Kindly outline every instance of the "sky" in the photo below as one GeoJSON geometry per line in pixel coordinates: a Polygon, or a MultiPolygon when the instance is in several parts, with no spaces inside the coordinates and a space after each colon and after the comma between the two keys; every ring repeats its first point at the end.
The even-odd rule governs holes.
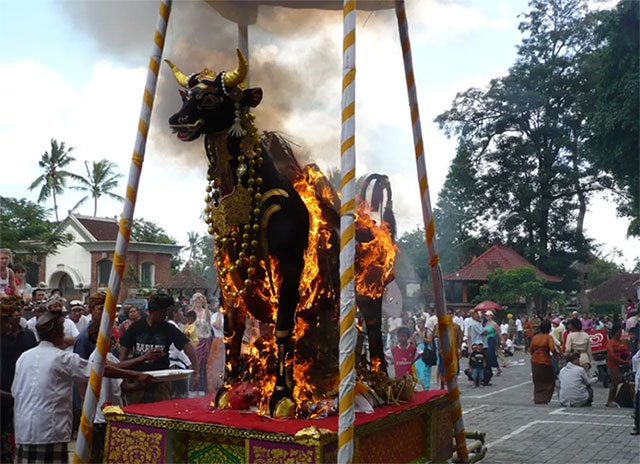
{"type": "MultiPolygon", "coordinates": [[[[26,189],[39,174],[38,160],[50,147],[50,138],[66,142],[76,160],[69,170],[84,175],[84,162],[106,158],[118,164],[119,173],[128,174],[159,1],[0,0],[0,43],[12,45],[0,48],[0,143],[3,166],[12,168],[0,184],[0,195],[37,200],[37,192],[26,189]]],[[[249,27],[250,84],[264,88],[264,100],[256,110],[258,129],[283,131],[305,162],[315,162],[325,169],[339,165],[341,57],[342,25],[340,12],[261,7],[256,24],[249,27]]],[[[526,0],[408,0],[407,6],[431,197],[434,206],[456,148],[455,140],[447,139],[432,120],[449,107],[457,91],[486,86],[490,79],[504,75],[514,60],[521,37],[517,27],[527,7],[526,0]]],[[[411,230],[422,222],[403,67],[394,11],[358,12],[356,52],[356,123],[357,175],[373,172],[389,174],[400,233],[411,230]]],[[[206,232],[201,218],[206,182],[206,162],[202,140],[186,143],[178,141],[168,128],[167,118],[180,108],[177,86],[168,68],[162,66],[134,217],[155,221],[181,244],[187,244],[187,231],[206,232]]],[[[203,1],[175,1],[166,38],[165,54],[188,74],[207,68],[219,70],[235,68],[236,28],[203,1]]],[[[603,254],[629,267],[640,255],[640,240],[626,240],[627,219],[616,217],[613,200],[599,196],[592,201],[585,222],[586,234],[600,244],[603,254]]],[[[61,219],[81,199],[80,193],[68,190],[58,199],[61,219]]],[[[103,197],[98,201],[98,216],[119,216],[122,205],[103,197]]],[[[93,214],[93,202],[88,202],[76,211],[88,215],[93,214]]],[[[126,176],[115,193],[125,194],[126,176]]]]}

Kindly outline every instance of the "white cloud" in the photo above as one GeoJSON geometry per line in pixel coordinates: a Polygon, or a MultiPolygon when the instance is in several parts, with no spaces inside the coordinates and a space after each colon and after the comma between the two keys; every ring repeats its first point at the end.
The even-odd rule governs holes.
{"type": "MultiPolygon", "coordinates": [[[[13,111],[3,111],[0,121],[0,143],[11,162],[12,170],[17,175],[5,177],[0,189],[0,194],[37,200],[37,192],[29,192],[25,189],[40,173],[38,162],[42,153],[50,148],[50,138],[55,138],[76,149],[71,153],[76,159],[69,170],[84,175],[83,162],[106,158],[116,162],[124,176],[116,193],[124,195],[136,130],[146,72],[144,68],[123,68],[107,62],[100,62],[94,66],[88,83],[80,88],[72,88],[55,72],[36,62],[25,61],[0,66],[0,105],[13,111]],[[10,81],[17,75],[21,77],[21,89],[38,89],[30,92],[16,92],[10,81]]],[[[192,230],[203,232],[206,226],[199,219],[203,204],[205,181],[204,170],[184,169],[176,158],[161,155],[162,148],[149,141],[139,188],[135,216],[156,221],[182,243],[186,243],[186,232],[192,230]]],[[[121,204],[106,198],[100,198],[98,205],[98,216],[118,216],[122,210],[121,204]]],[[[68,190],[59,199],[59,213],[61,217],[82,197],[79,193],[68,190]]],[[[80,214],[93,214],[91,201],[79,208],[80,214]]],[[[52,201],[45,205],[52,208],[52,201]]]]}
{"type": "MultiPolygon", "coordinates": [[[[34,60],[0,64],[0,145],[16,176],[5,176],[0,187],[0,194],[37,199],[25,189],[39,173],[37,162],[53,137],[76,147],[74,172],[84,172],[81,161],[108,158],[118,163],[121,173],[128,174],[146,72],[145,67],[129,68],[107,61],[89,63],[92,73],[86,83],[77,89],[65,82],[65,77],[34,60]]],[[[409,231],[422,222],[403,66],[393,10],[375,13],[362,28],[367,15],[359,14],[357,52],[357,173],[380,172],[390,175],[394,192],[394,203],[400,231],[409,231]]],[[[456,93],[472,86],[485,86],[491,78],[503,73],[511,63],[506,60],[500,69],[481,67],[466,70],[450,82],[437,78],[438,68],[424,72],[421,61],[431,57],[434,49],[458,52],[449,43],[459,44],[480,30],[498,31],[515,28],[521,2],[503,1],[497,3],[496,13],[488,13],[483,3],[430,0],[408,1],[408,6],[432,204],[436,205],[438,193],[445,179],[456,145],[455,140],[448,140],[432,121],[435,116],[448,108],[456,93]]],[[[325,50],[327,56],[340,56],[342,37],[341,14],[336,14],[336,23],[328,22],[311,33],[251,45],[251,62],[295,65],[300,73],[312,73],[321,68],[326,75],[313,96],[283,93],[277,98],[289,98],[293,104],[282,129],[307,150],[323,168],[339,165],[341,63],[318,63],[312,51],[325,50]]],[[[168,130],[157,123],[152,128],[139,190],[136,216],[156,221],[183,244],[188,230],[204,231],[205,227],[199,218],[204,202],[205,162],[186,164],[166,143],[158,134],[168,130]]],[[[587,216],[586,224],[588,233],[608,249],[614,246],[624,249],[629,264],[638,252],[640,242],[625,240],[626,221],[615,217],[611,202],[595,201],[587,216]]],[[[99,215],[114,216],[121,213],[121,204],[100,199],[99,215]]],[[[61,215],[80,198],[69,191],[60,201],[61,215]]],[[[259,38],[258,25],[249,36],[259,38]]],[[[90,215],[91,207],[85,206],[80,212],[90,215]]],[[[123,193],[125,179],[119,187],[123,193]]]]}

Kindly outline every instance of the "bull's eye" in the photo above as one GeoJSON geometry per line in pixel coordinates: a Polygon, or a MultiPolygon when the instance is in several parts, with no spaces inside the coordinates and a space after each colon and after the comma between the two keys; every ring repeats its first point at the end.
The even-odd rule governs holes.
{"type": "Polygon", "coordinates": [[[200,106],[205,109],[210,109],[219,104],[222,100],[222,98],[216,96],[211,93],[206,93],[208,94],[203,95],[199,106],[200,106]]]}

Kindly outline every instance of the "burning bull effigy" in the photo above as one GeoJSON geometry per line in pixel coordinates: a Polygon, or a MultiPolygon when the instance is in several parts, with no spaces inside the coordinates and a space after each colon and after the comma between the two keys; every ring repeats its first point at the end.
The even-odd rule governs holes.
{"type": "MultiPolygon", "coordinates": [[[[238,66],[234,71],[217,73],[206,69],[188,76],[167,60],[181,88],[182,108],[169,119],[170,125],[181,141],[193,141],[203,135],[208,165],[205,217],[215,241],[215,264],[218,272],[228,332],[226,386],[216,395],[215,406],[241,408],[257,406],[261,412],[280,417],[308,417],[327,412],[337,391],[338,377],[339,198],[324,175],[314,165],[300,166],[286,141],[279,134],[257,131],[251,111],[262,100],[262,89],[244,87],[249,64],[238,49],[238,66]],[[241,346],[247,314],[274,327],[273,332],[253,340],[248,352],[241,356],[241,346]]],[[[369,362],[359,364],[367,371],[386,372],[381,333],[381,313],[384,288],[393,278],[395,221],[393,217],[390,186],[387,176],[372,175],[365,180],[356,214],[356,285],[357,303],[365,321],[370,347],[369,362]],[[372,209],[382,211],[380,225],[369,215],[372,209]],[[371,185],[371,206],[364,200],[371,185]],[[386,206],[381,207],[386,192],[386,206]]]]}

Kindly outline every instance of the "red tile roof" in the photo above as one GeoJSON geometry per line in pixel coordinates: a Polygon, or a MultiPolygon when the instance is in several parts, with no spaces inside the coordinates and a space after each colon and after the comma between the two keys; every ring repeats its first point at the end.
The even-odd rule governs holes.
{"type": "Polygon", "coordinates": [[[494,245],[466,266],[459,270],[448,274],[444,276],[444,280],[455,281],[477,281],[484,282],[488,281],[487,275],[499,267],[506,270],[528,266],[534,266],[536,277],[549,282],[561,282],[562,278],[546,274],[531,263],[507,245],[494,245]]]}
{"type": "Polygon", "coordinates": [[[118,223],[115,219],[105,218],[97,218],[82,216],[76,216],[79,222],[99,241],[115,241],[117,238],[119,228],[118,223]]]}

